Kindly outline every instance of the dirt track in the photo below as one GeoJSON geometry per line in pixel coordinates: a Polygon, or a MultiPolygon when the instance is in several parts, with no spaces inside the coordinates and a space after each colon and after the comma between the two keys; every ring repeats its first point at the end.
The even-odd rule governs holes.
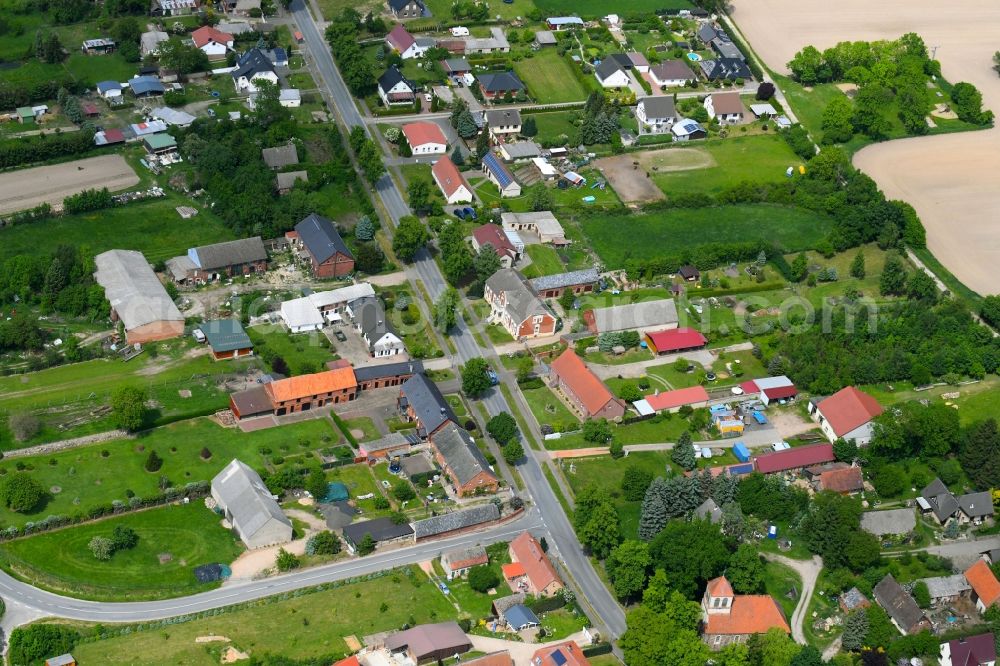
{"type": "MultiPolygon", "coordinates": [[[[1000,5],[992,0],[963,0],[957,8],[926,0],[888,0],[874,4],[867,0],[847,0],[834,4],[821,0],[734,0],[733,17],[757,53],[775,71],[787,72],[785,65],[800,48],[811,43],[821,50],[843,40],[895,38],[907,32],[920,33],[928,47],[936,47],[944,77],[952,82],[970,81],[982,90],[985,106],[1000,114],[1000,79],[992,69],[992,54],[1000,48],[1000,5]]],[[[873,145],[859,152],[853,162],[872,177],[890,198],[905,200],[914,206],[926,227],[929,247],[940,261],[967,286],[983,294],[1000,293],[995,267],[1000,264],[1000,190],[996,186],[996,175],[1000,170],[1000,127],[985,131],[900,140],[873,145]]]]}
{"type": "Polygon", "coordinates": [[[8,172],[0,174],[0,215],[35,207],[46,202],[54,205],[61,204],[64,198],[84,190],[107,187],[111,191],[121,190],[139,183],[137,174],[120,155],[107,155],[65,163],[8,172]]]}

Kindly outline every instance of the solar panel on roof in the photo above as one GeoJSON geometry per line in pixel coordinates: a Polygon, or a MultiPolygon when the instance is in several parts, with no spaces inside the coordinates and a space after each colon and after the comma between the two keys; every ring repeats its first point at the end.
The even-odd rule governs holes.
{"type": "Polygon", "coordinates": [[[556,649],[551,655],[552,661],[558,666],[562,666],[567,663],[567,658],[563,653],[561,649],[556,649]]]}
{"type": "Polygon", "coordinates": [[[730,473],[736,475],[749,474],[753,472],[753,463],[748,463],[740,465],[733,465],[728,468],[730,473]]]}
{"type": "Polygon", "coordinates": [[[488,153],[483,159],[483,161],[499,182],[501,188],[505,188],[513,182],[513,177],[503,164],[501,164],[493,153],[488,153]]]}

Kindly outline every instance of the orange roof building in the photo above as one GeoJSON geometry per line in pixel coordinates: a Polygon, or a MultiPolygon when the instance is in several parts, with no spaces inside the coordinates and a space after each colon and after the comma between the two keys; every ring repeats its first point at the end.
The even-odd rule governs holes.
{"type": "Polygon", "coordinates": [[[819,486],[820,490],[828,490],[839,493],[847,494],[863,490],[863,480],[861,468],[857,467],[847,467],[822,472],[819,476],[819,486]]]}
{"type": "Polygon", "coordinates": [[[984,612],[1000,599],[1000,583],[985,560],[979,559],[970,567],[964,573],[966,579],[972,588],[973,598],[980,612],[984,612]]]}
{"type": "Polygon", "coordinates": [[[357,657],[352,655],[334,663],[333,666],[360,666],[360,663],[357,657]]]}
{"type": "Polygon", "coordinates": [[[563,352],[550,366],[554,381],[553,386],[560,388],[573,406],[586,418],[602,418],[613,419],[623,417],[626,405],[612,395],[610,391],[579,357],[571,347],[563,352]]]}
{"type": "Polygon", "coordinates": [[[535,652],[530,663],[534,666],[590,666],[590,661],[584,656],[580,647],[571,640],[560,644],[541,648],[535,652]]]}
{"type": "Polygon", "coordinates": [[[524,592],[537,596],[552,596],[563,588],[563,584],[540,544],[529,532],[524,532],[512,541],[509,546],[509,552],[513,564],[520,566],[524,576],[508,577],[508,574],[514,574],[517,570],[510,565],[505,565],[503,572],[514,592],[524,592]]]}
{"type": "Polygon", "coordinates": [[[464,662],[465,666],[514,666],[514,663],[508,651],[501,651],[493,653],[468,661],[464,662]]]}
{"type": "Polygon", "coordinates": [[[701,407],[707,405],[709,398],[707,390],[700,385],[662,392],[647,396],[642,400],[636,402],[636,407],[642,414],[663,411],[673,412],[679,410],[682,406],[701,407]]]}
{"type": "Polygon", "coordinates": [[[818,421],[825,436],[832,442],[840,438],[853,441],[860,446],[870,442],[872,435],[871,421],[884,411],[875,398],[852,386],[844,388],[828,398],[810,403],[808,409],[813,418],[818,421]]]}
{"type": "Polygon", "coordinates": [[[454,163],[446,154],[432,165],[432,177],[444,195],[447,204],[466,203],[474,201],[471,188],[454,163]]]}
{"type": "Polygon", "coordinates": [[[702,603],[704,625],[703,640],[713,649],[720,649],[732,643],[745,642],[751,635],[764,633],[776,627],[786,633],[790,633],[790,628],[778,603],[770,595],[736,595],[727,579],[723,576],[709,581],[702,603]]]}
{"type": "Polygon", "coordinates": [[[264,390],[273,405],[275,415],[279,416],[287,414],[354,400],[357,393],[357,381],[351,366],[327,370],[322,372],[278,380],[264,385],[264,390]]]}

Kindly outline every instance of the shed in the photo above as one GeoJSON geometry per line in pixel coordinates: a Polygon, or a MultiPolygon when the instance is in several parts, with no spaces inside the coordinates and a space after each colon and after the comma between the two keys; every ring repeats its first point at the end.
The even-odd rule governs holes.
{"type": "Polygon", "coordinates": [[[540,622],[536,615],[526,606],[522,604],[517,604],[510,607],[503,613],[503,617],[508,626],[515,631],[520,631],[529,628],[539,626],[540,622]]]}
{"type": "Polygon", "coordinates": [[[253,344],[244,329],[240,321],[233,319],[220,319],[206,322],[199,327],[204,334],[216,360],[232,358],[253,354],[253,344]]]}
{"type": "Polygon", "coordinates": [[[742,442],[737,442],[733,448],[733,453],[737,459],[741,462],[748,462],[751,456],[750,452],[746,445],[742,442]]]}

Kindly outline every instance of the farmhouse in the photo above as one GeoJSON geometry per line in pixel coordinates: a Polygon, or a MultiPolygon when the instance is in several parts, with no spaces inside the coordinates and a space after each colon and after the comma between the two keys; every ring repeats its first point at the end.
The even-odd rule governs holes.
{"type": "Polygon", "coordinates": [[[921,496],[917,498],[917,502],[923,514],[931,514],[939,524],[944,524],[954,516],[960,524],[979,524],[986,521],[991,521],[994,513],[993,508],[992,498],[989,492],[970,493],[956,497],[939,478],[935,478],[929,485],[922,490],[921,496]]]}
{"type": "Polygon", "coordinates": [[[426,50],[418,45],[417,41],[406,29],[403,25],[398,25],[388,33],[385,39],[385,43],[388,48],[397,53],[403,60],[423,57],[426,50]]]}
{"type": "Polygon", "coordinates": [[[542,298],[560,298],[565,291],[571,291],[575,294],[579,295],[593,292],[600,279],[597,269],[590,268],[535,278],[529,282],[542,298]]]}
{"type": "Polygon", "coordinates": [[[693,328],[676,328],[646,333],[645,339],[651,351],[656,355],[671,354],[699,349],[707,345],[707,340],[703,334],[693,328]]]}
{"type": "Polygon", "coordinates": [[[402,131],[414,155],[441,154],[447,152],[448,142],[439,125],[433,122],[416,122],[402,125],[402,131]]]}
{"type": "Polygon", "coordinates": [[[234,319],[209,320],[198,327],[206,337],[208,346],[211,348],[214,360],[220,360],[253,355],[253,345],[240,322],[234,319]]]}
{"type": "Polygon", "coordinates": [[[891,574],[887,574],[873,589],[875,599],[889,615],[893,625],[905,635],[931,629],[931,624],[910,594],[900,586],[891,574]]]}
{"type": "Polygon", "coordinates": [[[596,78],[604,88],[624,88],[630,85],[631,79],[628,73],[629,65],[624,64],[613,56],[622,54],[613,54],[608,56],[596,66],[594,70],[596,78]]]}
{"type": "Polygon", "coordinates": [[[501,221],[504,229],[520,232],[525,230],[538,236],[541,243],[563,244],[565,240],[565,233],[561,225],[550,210],[524,213],[505,212],[501,213],[501,221]]]}
{"type": "Polygon", "coordinates": [[[551,597],[563,589],[563,584],[540,544],[529,532],[524,532],[509,543],[509,553],[512,563],[503,565],[503,574],[513,592],[521,592],[540,597],[551,597]]]}
{"type": "Polygon", "coordinates": [[[637,330],[642,334],[652,330],[678,328],[678,318],[676,305],[673,299],[660,299],[660,300],[641,302],[596,309],[586,312],[584,319],[592,332],[599,333],[629,330],[637,330]]]}
{"type": "Polygon", "coordinates": [[[445,74],[456,81],[460,79],[465,80],[465,77],[471,73],[472,68],[468,61],[464,58],[447,58],[439,62],[445,74]]]}
{"type": "Polygon", "coordinates": [[[385,646],[392,655],[408,657],[414,665],[429,662],[436,662],[450,658],[458,654],[464,654],[472,649],[472,644],[457,623],[453,621],[444,623],[420,625],[391,635],[385,639],[385,646]]]}
{"type": "Polygon", "coordinates": [[[320,278],[342,277],[354,272],[354,259],[353,255],[330,220],[315,213],[312,213],[295,226],[294,232],[287,233],[296,245],[302,248],[305,256],[311,264],[314,275],[320,278]]]}
{"type": "Polygon", "coordinates": [[[676,412],[682,407],[687,406],[694,408],[704,407],[708,404],[709,396],[705,388],[699,385],[691,387],[662,392],[657,392],[633,403],[639,414],[643,416],[663,411],[676,412]]]}
{"type": "Polygon", "coordinates": [[[717,119],[720,124],[737,124],[742,122],[745,114],[745,109],[740,99],[739,93],[733,92],[727,93],[715,93],[705,98],[704,107],[708,113],[710,119],[717,119]]]}
{"type": "Polygon", "coordinates": [[[423,16],[427,11],[422,0],[388,0],[388,6],[389,10],[395,18],[400,19],[418,18],[423,16]]]}
{"type": "Polygon", "coordinates": [[[472,243],[475,250],[480,253],[485,246],[492,246],[500,258],[502,268],[510,268],[520,257],[520,252],[500,226],[491,223],[487,223],[472,230],[472,243]]]}
{"type": "Polygon", "coordinates": [[[639,100],[636,109],[636,117],[642,128],[650,132],[667,132],[679,118],[675,108],[673,98],[669,96],[658,96],[656,97],[646,97],[639,100]]]}
{"type": "Polygon", "coordinates": [[[567,348],[550,366],[550,374],[552,386],[561,390],[576,410],[586,418],[599,418],[616,419],[625,415],[625,404],[614,396],[595,374],[589,369],[572,348],[567,348]]]}
{"type": "Polygon", "coordinates": [[[443,194],[447,204],[466,203],[472,202],[473,198],[471,188],[463,177],[454,163],[446,154],[432,165],[432,175],[435,182],[443,194]]]}
{"type": "Polygon", "coordinates": [[[953,639],[940,645],[940,655],[939,660],[940,666],[995,666],[997,658],[995,641],[993,633],[985,633],[961,638],[953,639]]]}
{"type": "Polygon", "coordinates": [[[405,351],[405,345],[396,333],[388,320],[381,300],[374,297],[363,297],[352,301],[347,305],[347,310],[353,321],[355,328],[368,345],[370,355],[375,358],[383,358],[397,355],[405,351]]]}
{"type": "Polygon", "coordinates": [[[231,74],[237,93],[258,93],[257,82],[262,81],[267,81],[276,86],[278,85],[278,78],[273,63],[260,48],[253,48],[238,57],[236,67],[231,74]]]}
{"type": "Polygon", "coordinates": [[[124,325],[128,344],[145,343],[181,336],[184,331],[184,318],[141,253],[127,250],[111,250],[95,256],[96,271],[93,278],[103,288],[110,305],[112,322],[121,321],[124,325]]]}
{"type": "Polygon", "coordinates": [[[402,384],[397,402],[402,417],[405,421],[417,423],[417,434],[422,438],[427,439],[450,422],[457,422],[458,420],[450,406],[434,383],[423,374],[416,374],[402,384]]]}
{"type": "Polygon", "coordinates": [[[280,317],[291,333],[300,333],[320,330],[328,321],[307,296],[282,302],[279,311],[280,317]]]}
{"type": "Polygon", "coordinates": [[[290,520],[286,517],[257,472],[241,461],[234,459],[211,481],[211,495],[224,516],[248,548],[253,549],[289,542],[292,538],[292,526],[290,520]]]}
{"type": "Polygon", "coordinates": [[[355,367],[355,375],[360,391],[399,386],[415,374],[423,373],[423,363],[419,359],[400,362],[382,363],[355,367]]]}
{"type": "Polygon", "coordinates": [[[357,393],[357,383],[353,370],[350,366],[344,366],[335,369],[273,381],[264,385],[264,389],[271,401],[276,416],[281,416],[354,400],[357,393]]]}
{"type": "Polygon", "coordinates": [[[544,304],[530,285],[526,283],[521,275],[512,269],[506,268],[498,271],[486,281],[484,289],[484,298],[490,306],[491,310],[488,320],[492,323],[498,323],[515,339],[533,338],[555,334],[557,320],[551,309],[544,304]]]}
{"type": "Polygon", "coordinates": [[[382,75],[378,80],[378,92],[385,106],[389,107],[402,104],[412,104],[415,99],[416,86],[406,78],[396,66],[392,64],[382,75]]]}
{"type": "Polygon", "coordinates": [[[154,30],[141,33],[140,39],[140,55],[144,57],[149,56],[154,56],[159,54],[159,45],[169,40],[169,35],[162,31],[154,30]]]}
{"type": "Polygon", "coordinates": [[[985,560],[979,559],[963,573],[972,589],[972,599],[975,603],[978,610],[982,613],[1000,600],[1000,583],[985,560]]]}
{"type": "Polygon", "coordinates": [[[225,60],[228,51],[233,49],[235,40],[233,35],[223,32],[211,26],[203,26],[192,32],[191,37],[195,46],[207,55],[210,61],[225,60]]]}
{"type": "Polygon", "coordinates": [[[166,263],[168,272],[174,281],[181,284],[194,283],[200,284],[216,280],[243,275],[259,274],[267,271],[267,254],[260,236],[256,236],[251,238],[220,243],[188,249],[187,254],[169,259],[166,263]]]}
{"type": "Polygon", "coordinates": [[[471,435],[457,424],[450,422],[431,436],[430,440],[435,458],[450,481],[457,495],[461,497],[486,492],[496,492],[499,484],[497,479],[485,457],[476,445],[471,435]]]}
{"type": "Polygon", "coordinates": [[[525,91],[525,86],[516,74],[510,71],[502,71],[498,72],[487,72],[478,75],[478,83],[483,96],[488,99],[509,95],[516,95],[525,91]]]}
{"type": "Polygon", "coordinates": [[[445,573],[449,580],[456,577],[464,576],[473,567],[488,564],[489,560],[486,549],[479,545],[470,547],[447,551],[441,557],[441,563],[445,573]]]}
{"type": "Polygon", "coordinates": [[[703,641],[714,650],[721,649],[729,644],[745,642],[750,636],[767,632],[772,629],[777,629],[790,634],[790,628],[778,603],[769,595],[736,595],[727,579],[723,576],[708,582],[702,601],[703,627],[703,641]]]}
{"type": "Polygon", "coordinates": [[[783,375],[774,377],[768,377],[744,382],[739,386],[745,395],[758,397],[764,405],[768,406],[771,402],[792,399],[798,394],[797,389],[793,383],[788,377],[783,375]]]}
{"type": "Polygon", "coordinates": [[[666,60],[662,62],[652,66],[649,70],[650,77],[655,85],[661,87],[678,87],[683,86],[689,81],[695,80],[697,77],[687,64],[680,60],[666,60]]]}
{"type": "Polygon", "coordinates": [[[809,401],[808,410],[813,419],[819,423],[822,431],[829,441],[833,442],[840,438],[853,441],[858,445],[863,446],[868,444],[872,437],[872,420],[884,411],[873,397],[853,387],[846,387],[826,399],[815,398],[809,401]]]}
{"type": "Polygon", "coordinates": [[[503,109],[499,110],[490,110],[486,112],[486,122],[491,139],[497,142],[509,135],[515,135],[521,133],[522,123],[520,112],[516,109],[503,109]]]}
{"type": "Polygon", "coordinates": [[[342,533],[345,541],[352,552],[356,551],[358,545],[363,542],[366,535],[370,535],[376,544],[410,541],[415,531],[408,522],[398,524],[388,517],[382,517],[374,519],[350,524],[343,528],[342,533]]]}
{"type": "Polygon", "coordinates": [[[513,175],[498,157],[495,153],[489,152],[482,158],[482,169],[488,180],[493,183],[498,187],[500,197],[505,198],[521,196],[521,185],[515,180],[513,175]]]}

